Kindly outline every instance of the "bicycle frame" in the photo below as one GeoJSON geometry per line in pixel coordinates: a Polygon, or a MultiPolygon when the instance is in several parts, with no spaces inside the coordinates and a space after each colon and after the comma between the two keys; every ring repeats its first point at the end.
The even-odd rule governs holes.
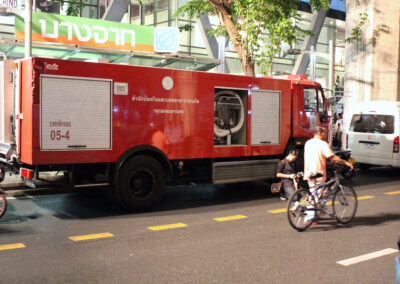
{"type": "Polygon", "coordinates": [[[318,201],[320,202],[316,202],[314,193],[310,195],[313,199],[313,203],[317,205],[316,207],[308,209],[311,211],[315,211],[315,212],[319,211],[323,211],[331,216],[335,215],[334,214],[330,212],[328,212],[325,208],[325,206],[330,197],[336,192],[341,185],[340,184],[339,174],[335,171],[335,178],[332,179],[327,182],[325,182],[316,186],[315,190],[318,195],[318,198],[321,199],[323,191],[327,186],[329,190],[329,191],[327,195],[321,203],[321,200],[318,201]],[[321,189],[322,189],[321,193],[319,193],[320,188],[321,189]]]}
{"type": "Polygon", "coordinates": [[[295,192],[288,201],[287,214],[290,225],[295,229],[299,231],[303,231],[310,227],[312,224],[311,220],[315,220],[316,217],[320,217],[314,212],[321,212],[335,218],[339,224],[346,224],[352,220],[356,213],[357,209],[357,195],[353,188],[347,186],[343,186],[340,184],[339,171],[335,170],[333,176],[329,181],[314,185],[310,185],[311,189],[302,189],[295,192]],[[329,199],[332,204],[332,208],[327,206],[329,199]],[[353,202],[352,199],[356,199],[353,202]]]}

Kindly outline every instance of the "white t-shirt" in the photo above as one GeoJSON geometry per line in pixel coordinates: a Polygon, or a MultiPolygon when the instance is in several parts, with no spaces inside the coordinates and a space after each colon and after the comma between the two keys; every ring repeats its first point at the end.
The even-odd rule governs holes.
{"type": "Polygon", "coordinates": [[[304,179],[307,180],[310,175],[319,173],[323,174],[323,178],[317,179],[319,180],[326,181],[326,159],[333,156],[334,154],[330,148],[328,143],[320,139],[316,138],[312,138],[305,143],[304,152],[304,179]]]}

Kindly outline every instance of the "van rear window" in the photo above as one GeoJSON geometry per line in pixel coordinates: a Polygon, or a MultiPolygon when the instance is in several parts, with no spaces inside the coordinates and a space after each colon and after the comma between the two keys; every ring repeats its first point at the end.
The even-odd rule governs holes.
{"type": "Polygon", "coordinates": [[[388,134],[394,134],[394,116],[386,115],[364,114],[357,114],[353,115],[350,127],[350,131],[355,132],[365,133],[388,134]]]}

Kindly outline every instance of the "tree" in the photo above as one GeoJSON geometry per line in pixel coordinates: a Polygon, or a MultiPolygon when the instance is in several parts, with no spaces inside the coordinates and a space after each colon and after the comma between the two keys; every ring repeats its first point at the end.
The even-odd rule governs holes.
{"type": "MultiPolygon", "coordinates": [[[[298,38],[302,38],[306,35],[312,35],[311,31],[301,28],[300,24],[302,20],[298,10],[298,4],[301,0],[190,0],[178,9],[174,15],[175,17],[187,15],[191,18],[198,17],[205,13],[214,14],[218,17],[219,23],[219,27],[208,31],[209,33],[217,36],[222,35],[230,39],[239,57],[244,73],[250,76],[255,76],[255,63],[262,65],[261,74],[267,74],[271,67],[272,60],[281,48],[284,43],[291,47],[296,46],[298,38]]],[[[84,6],[83,0],[51,0],[58,3],[62,6],[67,3],[67,15],[77,16],[82,10],[84,6]]],[[[353,29],[352,36],[345,40],[348,42],[358,39],[361,35],[362,28],[367,19],[367,13],[360,13],[360,23],[353,29]]],[[[328,9],[330,5],[331,0],[309,0],[308,2],[314,10],[328,9]]],[[[155,0],[135,0],[133,1],[141,4],[155,0]]],[[[179,28],[182,30],[190,30],[192,25],[186,25],[179,28]]],[[[360,0],[356,0],[358,5],[360,5],[360,0]]]]}
{"type": "Polygon", "coordinates": [[[83,9],[85,5],[83,2],[83,0],[52,0],[52,2],[56,3],[60,3],[59,4],[62,9],[64,5],[68,5],[67,6],[66,14],[69,16],[79,16],[83,9]]]}
{"type": "MultiPolygon", "coordinates": [[[[235,50],[238,54],[244,73],[250,76],[255,76],[255,63],[261,64],[262,68],[262,73],[266,74],[271,66],[272,60],[281,47],[283,43],[293,46],[297,43],[297,39],[313,33],[302,28],[299,25],[302,20],[298,10],[298,4],[301,0],[191,0],[178,9],[174,16],[181,16],[186,15],[191,18],[198,17],[204,13],[216,15],[219,21],[219,28],[209,31],[210,34],[228,36],[232,43],[235,50]]],[[[314,10],[328,9],[330,4],[330,0],[310,0],[309,3],[314,10]]],[[[191,27],[187,25],[180,28],[188,31],[191,27]]]]}

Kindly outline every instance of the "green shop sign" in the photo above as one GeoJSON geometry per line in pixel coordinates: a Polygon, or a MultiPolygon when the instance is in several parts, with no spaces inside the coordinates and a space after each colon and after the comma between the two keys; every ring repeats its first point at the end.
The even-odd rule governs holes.
{"type": "MultiPolygon", "coordinates": [[[[64,16],[56,14],[32,12],[32,41],[47,42],[78,45],[117,49],[143,51],[152,52],[156,51],[161,52],[174,52],[178,50],[179,32],[177,28],[157,28],[145,26],[84,18],[68,16],[64,16]]],[[[15,39],[20,40],[24,39],[25,34],[24,29],[24,19],[16,14],[15,19],[15,39]]]]}

